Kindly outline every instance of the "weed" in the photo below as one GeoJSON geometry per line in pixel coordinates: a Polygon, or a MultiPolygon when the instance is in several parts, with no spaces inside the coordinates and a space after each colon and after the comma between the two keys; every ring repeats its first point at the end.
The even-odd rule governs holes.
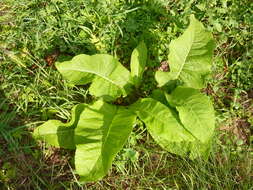
{"type": "MultiPolygon", "coordinates": [[[[3,188],[16,189],[127,189],[182,189],[202,187],[204,189],[223,189],[232,187],[236,189],[248,189],[252,186],[249,173],[244,171],[250,168],[252,149],[248,148],[250,139],[242,145],[235,144],[233,148],[222,142],[216,154],[216,158],[230,160],[233,152],[233,161],[212,163],[205,167],[197,163],[190,165],[174,156],[164,152],[154,145],[151,137],[144,132],[142,137],[134,147],[127,144],[125,148],[133,150],[139,153],[138,160],[133,163],[128,160],[124,167],[128,173],[121,173],[115,169],[110,176],[98,183],[93,183],[82,186],[78,184],[72,174],[72,169],[67,163],[62,169],[51,162],[46,162],[43,156],[48,147],[43,146],[37,147],[29,136],[29,131],[42,122],[26,125],[32,121],[52,119],[68,120],[70,116],[70,108],[78,102],[88,102],[89,98],[85,89],[68,85],[64,83],[52,64],[48,64],[46,58],[58,51],[61,57],[67,57],[82,53],[88,54],[101,53],[108,53],[119,58],[120,62],[129,67],[130,50],[134,48],[141,39],[146,40],[149,53],[148,66],[151,68],[144,72],[144,85],[140,88],[144,95],[150,94],[149,89],[155,87],[154,72],[162,61],[166,61],[168,53],[168,41],[180,35],[187,25],[189,15],[193,14],[204,23],[215,36],[217,47],[215,53],[213,68],[213,76],[205,92],[213,97],[217,118],[217,129],[227,124],[232,128],[247,129],[252,128],[252,47],[253,5],[249,0],[227,0],[171,1],[163,0],[135,1],[115,0],[97,1],[89,0],[85,1],[79,0],[74,1],[58,0],[25,0],[21,1],[5,0],[0,4],[0,80],[1,96],[5,96],[1,103],[0,117],[4,119],[4,128],[1,121],[0,127],[5,135],[1,135],[0,140],[2,153],[0,167],[5,163],[11,163],[15,171],[15,179],[7,180],[3,188]],[[138,163],[138,172],[134,168],[138,163]],[[31,167],[24,167],[26,162],[31,167]],[[47,177],[47,173],[54,177],[47,177]],[[186,176],[185,171],[190,171],[186,176]],[[211,186],[207,183],[216,185],[211,186]],[[242,150],[237,152],[243,146],[242,150]]],[[[224,140],[235,135],[225,130],[221,130],[221,139],[224,140]]],[[[69,158],[69,153],[53,149],[54,154],[64,154],[69,158]]],[[[252,133],[252,129],[246,133],[248,138],[252,133]]],[[[3,172],[8,173],[6,167],[3,172]]]]}

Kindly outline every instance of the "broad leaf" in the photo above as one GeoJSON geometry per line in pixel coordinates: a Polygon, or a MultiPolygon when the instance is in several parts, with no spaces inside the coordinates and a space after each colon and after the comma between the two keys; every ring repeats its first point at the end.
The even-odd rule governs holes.
{"type": "Polygon", "coordinates": [[[150,97],[154,99],[155,100],[156,100],[170,108],[172,111],[177,112],[175,107],[173,104],[172,106],[170,101],[171,95],[167,93],[163,90],[159,89],[155,89],[152,93],[150,97]]]}
{"type": "Polygon", "coordinates": [[[90,93],[90,94],[95,96],[100,97],[107,101],[112,101],[121,96],[126,96],[128,91],[129,93],[130,91],[130,87],[129,89],[127,84],[125,87],[126,88],[120,88],[113,84],[100,77],[96,77],[93,81],[89,89],[90,93]]]}
{"type": "Polygon", "coordinates": [[[34,130],[33,137],[38,140],[42,140],[53,146],[65,148],[70,149],[75,149],[74,134],[74,130],[76,126],[79,119],[81,113],[84,109],[85,108],[85,104],[79,104],[72,109],[72,118],[70,122],[68,123],[62,123],[61,121],[55,120],[50,120],[38,127],[34,130]]]}
{"type": "Polygon", "coordinates": [[[159,89],[156,89],[152,91],[151,98],[158,101],[167,106],[169,106],[169,104],[166,98],[166,94],[163,90],[159,89]]]}
{"type": "Polygon", "coordinates": [[[169,101],[170,105],[175,106],[179,114],[180,119],[184,126],[189,131],[198,139],[203,143],[209,140],[213,135],[214,130],[215,126],[215,120],[214,109],[212,103],[209,98],[205,95],[200,93],[199,90],[194,89],[185,87],[177,87],[172,93],[169,97],[169,101]]]}
{"type": "Polygon", "coordinates": [[[131,76],[134,83],[137,87],[140,84],[144,70],[146,65],[147,57],[147,48],[144,42],[142,41],[133,51],[131,57],[131,65],[130,63],[131,71],[131,76]]]}
{"type": "Polygon", "coordinates": [[[74,57],[69,61],[60,62],[56,62],[55,66],[56,66],[57,69],[68,82],[75,85],[83,85],[92,82],[92,81],[94,78],[94,74],[89,72],[85,72],[81,69],[85,63],[92,63],[92,57],[88,55],[81,54],[74,57]]]}
{"type": "Polygon", "coordinates": [[[88,182],[89,181],[95,181],[100,179],[107,174],[108,170],[111,168],[112,162],[116,155],[122,148],[128,137],[129,136],[136,118],[135,114],[125,108],[112,105],[106,103],[101,101],[97,101],[92,105],[87,107],[83,113],[81,114],[78,126],[75,130],[75,141],[77,149],[76,148],[75,163],[77,172],[81,177],[80,181],[88,182]]]}
{"type": "Polygon", "coordinates": [[[194,15],[191,15],[190,20],[190,25],[183,34],[178,38],[174,40],[170,43],[169,48],[170,52],[168,57],[170,69],[170,72],[156,71],[156,79],[160,86],[164,85],[170,80],[179,80],[183,82],[185,86],[199,89],[204,87],[206,77],[211,71],[211,63],[213,54],[214,46],[214,41],[211,33],[207,31],[202,24],[202,23],[195,19],[194,15]]]}
{"type": "Polygon", "coordinates": [[[131,106],[131,109],[135,111],[140,119],[146,124],[148,131],[157,143],[165,149],[172,153],[174,153],[182,156],[186,156],[189,154],[190,158],[194,158],[201,155],[206,156],[208,153],[208,148],[210,147],[205,145],[207,144],[203,144],[190,133],[183,125],[180,121],[176,113],[171,109],[165,105],[155,100],[150,98],[146,98],[139,101],[131,106]]]}
{"type": "Polygon", "coordinates": [[[63,62],[61,63],[57,63],[56,66],[60,73],[69,81],[74,84],[86,84],[93,81],[95,84],[91,86],[91,93],[96,96],[108,96],[114,99],[122,95],[125,96],[127,93],[128,87],[130,80],[130,72],[124,67],[112,56],[105,54],[97,54],[91,56],[82,54],[76,56],[70,61],[63,62]],[[108,88],[109,90],[102,91],[100,88],[104,89],[108,88]]]}

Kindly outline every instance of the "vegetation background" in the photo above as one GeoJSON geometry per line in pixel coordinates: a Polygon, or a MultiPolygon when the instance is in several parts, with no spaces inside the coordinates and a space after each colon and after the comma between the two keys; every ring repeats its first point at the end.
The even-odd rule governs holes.
{"type": "Polygon", "coordinates": [[[69,189],[73,190],[84,189],[216,189],[240,189],[246,190],[253,189],[252,149],[253,111],[253,2],[249,0],[119,0],[77,0],[73,1],[61,0],[1,0],[0,5],[0,189],[7,190],[56,190],[69,189]],[[159,148],[147,133],[142,123],[138,123],[135,129],[124,148],[117,157],[111,173],[101,181],[96,183],[80,184],[74,174],[73,161],[73,152],[46,146],[42,143],[39,144],[32,139],[31,134],[34,128],[48,119],[56,118],[65,121],[70,120],[70,109],[76,104],[82,102],[89,102],[91,98],[86,91],[86,86],[71,86],[64,81],[54,67],[54,61],[59,60],[66,60],[80,53],[90,54],[99,53],[107,53],[115,56],[128,68],[131,53],[140,40],[144,40],[148,47],[149,57],[144,84],[140,88],[146,97],[156,85],[153,75],[162,61],[167,60],[168,46],[171,40],[179,36],[188,25],[189,14],[194,14],[214,35],[216,42],[216,48],[213,63],[213,74],[204,92],[211,96],[215,106],[217,131],[211,156],[208,162],[200,160],[191,161],[168,153],[159,148]]]}

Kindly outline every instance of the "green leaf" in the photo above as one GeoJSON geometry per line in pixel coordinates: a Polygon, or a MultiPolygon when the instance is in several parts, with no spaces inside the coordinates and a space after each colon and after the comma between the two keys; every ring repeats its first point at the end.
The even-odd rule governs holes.
{"type": "Polygon", "coordinates": [[[170,43],[169,48],[170,52],[168,58],[169,60],[170,72],[157,71],[155,76],[159,86],[163,86],[170,80],[179,80],[183,82],[185,86],[199,89],[205,87],[205,81],[206,77],[210,74],[211,70],[211,65],[214,47],[214,41],[211,33],[207,31],[204,27],[202,23],[195,19],[194,15],[191,15],[190,20],[190,25],[183,34],[178,38],[174,40],[170,43]]]}
{"type": "Polygon", "coordinates": [[[76,56],[70,61],[63,62],[61,63],[57,63],[56,66],[60,73],[68,80],[72,83],[78,85],[82,84],[86,84],[93,81],[95,83],[91,85],[90,91],[94,95],[100,97],[106,96],[114,99],[122,95],[124,96],[127,94],[127,90],[129,90],[130,72],[124,67],[112,56],[105,54],[98,54],[90,56],[82,54],[76,56]]]}
{"type": "Polygon", "coordinates": [[[102,78],[98,77],[96,77],[92,83],[89,89],[91,95],[92,95],[103,98],[106,101],[112,101],[121,96],[126,96],[129,91],[128,86],[125,86],[125,88],[120,88],[116,86],[102,78]]]}
{"type": "Polygon", "coordinates": [[[160,70],[156,71],[155,76],[156,81],[158,82],[158,86],[160,87],[165,85],[166,84],[170,81],[174,80],[174,79],[170,72],[168,72],[158,71],[160,70]]]}
{"type": "Polygon", "coordinates": [[[53,146],[60,147],[68,149],[75,149],[74,134],[74,130],[76,126],[80,116],[85,107],[85,104],[79,104],[72,109],[72,118],[70,122],[68,123],[62,123],[61,121],[55,120],[50,120],[41,125],[35,129],[33,133],[33,137],[38,140],[42,140],[53,146]]]}
{"type": "Polygon", "coordinates": [[[135,85],[138,86],[140,84],[144,70],[146,65],[147,57],[147,48],[144,42],[142,41],[133,51],[131,57],[131,65],[130,63],[131,71],[131,76],[135,85]]]}
{"type": "Polygon", "coordinates": [[[163,90],[159,89],[156,89],[152,91],[151,98],[158,101],[167,106],[169,105],[166,98],[166,94],[163,90]]]}
{"type": "Polygon", "coordinates": [[[208,154],[208,150],[210,147],[207,141],[204,145],[190,133],[183,125],[178,118],[177,113],[165,105],[151,98],[142,99],[131,106],[131,108],[146,125],[148,131],[154,139],[158,144],[169,152],[183,156],[189,155],[191,159],[195,158],[200,155],[205,156],[208,154]]]}
{"type": "Polygon", "coordinates": [[[214,130],[215,126],[215,120],[214,109],[211,101],[206,95],[202,94],[197,90],[192,88],[184,87],[177,87],[172,93],[169,98],[170,105],[175,106],[179,114],[180,119],[183,124],[187,130],[191,132],[197,139],[204,143],[210,139],[213,135],[214,130]]]}
{"type": "Polygon", "coordinates": [[[117,106],[108,104],[102,101],[97,101],[92,105],[87,107],[83,113],[81,114],[78,126],[75,130],[75,141],[77,149],[76,148],[75,163],[77,172],[81,177],[80,181],[86,182],[91,181],[95,181],[100,179],[107,174],[108,170],[111,168],[112,162],[116,155],[122,148],[132,130],[132,128],[136,118],[136,115],[132,112],[122,107],[117,107],[117,106]]]}
{"type": "Polygon", "coordinates": [[[88,55],[81,54],[74,57],[69,61],[60,62],[56,62],[55,66],[56,66],[57,69],[68,82],[75,85],[83,85],[92,82],[92,81],[94,78],[94,74],[89,72],[85,72],[81,70],[81,69],[85,63],[91,63],[92,61],[92,57],[88,55]]]}

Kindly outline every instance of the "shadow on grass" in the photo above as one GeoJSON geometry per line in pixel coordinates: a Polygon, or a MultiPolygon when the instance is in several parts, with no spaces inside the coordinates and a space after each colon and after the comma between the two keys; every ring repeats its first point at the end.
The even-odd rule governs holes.
{"type": "Polygon", "coordinates": [[[51,185],[59,184],[59,181],[63,181],[74,176],[70,171],[65,173],[59,177],[54,177],[59,175],[56,173],[61,170],[62,166],[69,169],[69,157],[68,155],[73,153],[62,150],[56,149],[52,151],[52,148],[47,149],[49,154],[44,155],[43,148],[39,148],[32,136],[27,125],[20,117],[15,106],[10,103],[4,92],[0,88],[0,189],[13,189],[17,190],[40,189],[53,189],[51,185]],[[59,158],[65,155],[65,159],[61,160],[59,158]],[[54,168],[54,173],[51,169],[54,168]]]}
{"type": "Polygon", "coordinates": [[[0,89],[0,132],[2,133],[9,130],[9,126],[15,117],[16,115],[15,107],[14,109],[13,106],[8,103],[8,99],[5,96],[4,92],[0,89]]]}
{"type": "Polygon", "coordinates": [[[8,162],[9,158],[9,152],[11,148],[12,150],[15,146],[13,143],[11,133],[11,129],[10,125],[11,123],[14,119],[16,115],[15,111],[11,109],[11,107],[8,103],[8,101],[3,91],[0,88],[0,189],[8,188],[6,187],[7,183],[10,178],[14,177],[12,174],[14,170],[12,168],[10,163],[8,162]]]}

